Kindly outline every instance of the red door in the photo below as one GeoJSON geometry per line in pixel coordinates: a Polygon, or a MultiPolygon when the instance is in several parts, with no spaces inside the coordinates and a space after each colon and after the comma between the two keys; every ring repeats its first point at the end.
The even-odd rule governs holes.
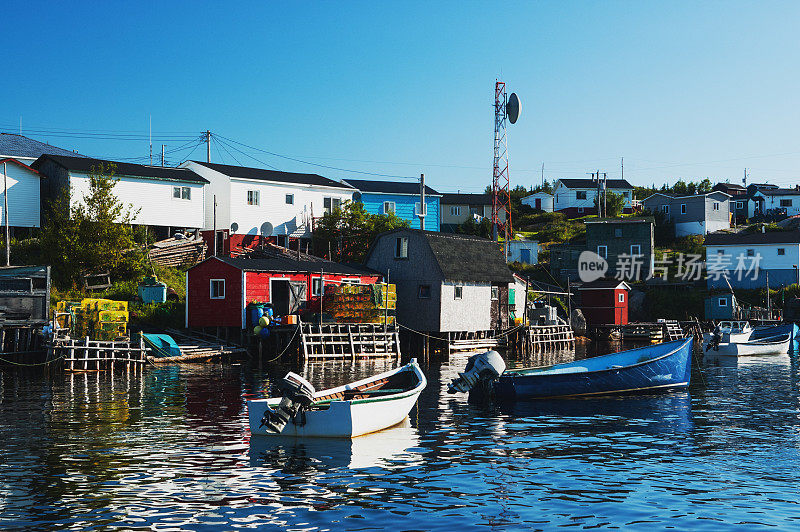
{"type": "Polygon", "coordinates": [[[535,208],[539,210],[541,210],[541,198],[536,198],[535,201],[535,208]]]}

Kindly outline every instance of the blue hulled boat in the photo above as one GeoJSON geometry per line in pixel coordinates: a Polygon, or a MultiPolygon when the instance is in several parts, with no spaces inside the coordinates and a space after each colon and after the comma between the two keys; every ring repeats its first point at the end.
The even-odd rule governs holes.
{"type": "Polygon", "coordinates": [[[791,322],[773,326],[759,327],[755,328],[750,337],[751,340],[757,340],[779,336],[783,336],[787,334],[791,335],[790,339],[793,341],[798,339],[800,330],[796,324],[791,322]]]}
{"type": "Polygon", "coordinates": [[[494,395],[500,399],[521,399],[635,393],[651,391],[661,391],[688,386],[690,380],[693,339],[688,338],[572,362],[534,368],[506,370],[494,382],[494,395]]]}

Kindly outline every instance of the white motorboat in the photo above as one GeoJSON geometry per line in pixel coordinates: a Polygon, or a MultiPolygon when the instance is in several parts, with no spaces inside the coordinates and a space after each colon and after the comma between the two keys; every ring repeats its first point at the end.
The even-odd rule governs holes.
{"type": "Polygon", "coordinates": [[[352,438],[397,425],[407,417],[428,382],[414,358],[409,364],[368,378],[335,388],[315,392],[313,386],[298,375],[290,372],[280,385],[284,397],[248,401],[249,426],[253,435],[275,436],[352,438]]]}
{"type": "Polygon", "coordinates": [[[724,356],[751,356],[766,355],[787,354],[790,348],[791,334],[785,334],[777,336],[738,342],[721,342],[715,345],[713,343],[708,346],[706,350],[709,354],[724,356]]]}
{"type": "Polygon", "coordinates": [[[736,321],[724,320],[719,322],[714,333],[706,333],[703,335],[704,345],[706,345],[713,340],[715,334],[719,335],[719,343],[741,342],[746,341],[750,338],[754,330],[747,321],[736,321]]]}

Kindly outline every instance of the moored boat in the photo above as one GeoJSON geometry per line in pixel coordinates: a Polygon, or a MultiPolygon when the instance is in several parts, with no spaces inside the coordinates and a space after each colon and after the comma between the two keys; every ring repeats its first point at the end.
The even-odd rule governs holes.
{"type": "Polygon", "coordinates": [[[789,332],[778,336],[750,340],[742,342],[735,342],[721,343],[711,346],[708,352],[714,355],[725,356],[748,356],[767,355],[786,354],[789,350],[792,336],[789,332]]]}
{"type": "MultiPolygon", "coordinates": [[[[496,371],[498,376],[490,378],[495,396],[500,399],[529,399],[582,396],[592,396],[662,391],[689,386],[690,379],[693,338],[683,339],[576,361],[540,367],[496,371]]],[[[469,379],[469,369],[451,385],[451,391],[467,391],[458,381],[463,380],[475,382],[479,379],[469,379]]],[[[483,368],[481,364],[472,363],[472,368],[483,368]]],[[[483,369],[478,369],[486,376],[489,372],[483,369]]]]}
{"type": "Polygon", "coordinates": [[[405,419],[415,404],[427,381],[416,360],[412,359],[410,363],[399,368],[332,389],[317,391],[306,381],[296,374],[289,373],[281,385],[283,397],[247,401],[250,427],[252,435],[308,437],[328,437],[351,438],[378,431],[396,425],[405,419]]]}

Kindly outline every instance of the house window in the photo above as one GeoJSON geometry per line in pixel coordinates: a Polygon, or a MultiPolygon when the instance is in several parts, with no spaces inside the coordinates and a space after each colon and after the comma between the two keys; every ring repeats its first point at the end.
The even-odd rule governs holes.
{"type": "Polygon", "coordinates": [[[415,205],[415,215],[423,215],[427,214],[427,209],[423,210],[420,202],[416,202],[415,205]]]}
{"type": "Polygon", "coordinates": [[[713,210],[717,211],[718,209],[719,211],[719,204],[718,202],[714,202],[713,205],[713,210]]]}
{"type": "Polygon", "coordinates": [[[491,300],[499,300],[499,287],[495,286],[491,286],[491,300]]]}
{"type": "Polygon", "coordinates": [[[719,298],[718,301],[718,306],[721,307],[727,307],[727,299],[723,298],[719,298]]]}
{"type": "Polygon", "coordinates": [[[429,285],[420,284],[419,286],[418,284],[418,298],[421,299],[430,299],[431,295],[431,286],[429,285]]]}
{"type": "Polygon", "coordinates": [[[395,202],[394,202],[387,201],[383,203],[383,214],[394,214],[396,211],[396,206],[395,202]]]}
{"type": "Polygon", "coordinates": [[[248,190],[247,193],[247,205],[256,205],[256,206],[260,204],[259,199],[260,194],[259,191],[255,190],[248,190]]]}
{"type": "Polygon", "coordinates": [[[744,202],[736,202],[736,208],[739,209],[743,209],[744,207],[744,202]]]}
{"type": "Polygon", "coordinates": [[[312,278],[312,296],[320,296],[322,293],[322,279],[318,277],[314,278],[312,278]]]}
{"type": "Polygon", "coordinates": [[[785,248],[777,248],[777,255],[785,255],[785,248]]]}
{"type": "Polygon", "coordinates": [[[631,255],[641,255],[641,245],[631,245],[631,255]]]}
{"type": "Polygon", "coordinates": [[[585,191],[576,191],[576,200],[586,200],[587,198],[587,192],[585,191]]]}
{"type": "Polygon", "coordinates": [[[295,204],[294,203],[294,194],[286,194],[285,197],[285,203],[291,205],[295,204]]]}
{"type": "Polygon", "coordinates": [[[624,303],[625,299],[625,297],[624,293],[620,293],[619,295],[618,293],[618,302],[620,303],[624,303]]]}
{"type": "Polygon", "coordinates": [[[622,237],[622,229],[620,228],[615,228],[615,237],[620,238],[622,237]]]}
{"type": "Polygon", "coordinates": [[[397,259],[408,259],[408,237],[396,237],[395,258],[397,259]]]}
{"type": "Polygon", "coordinates": [[[754,256],[754,249],[747,249],[746,253],[748,257],[750,257],[754,256]]]}
{"type": "Polygon", "coordinates": [[[177,187],[173,187],[173,199],[180,199],[191,200],[191,191],[190,187],[181,187],[175,186],[177,187]]]}
{"type": "Polygon", "coordinates": [[[717,252],[718,255],[724,255],[725,253],[726,252],[722,249],[718,249],[717,252]]]}
{"type": "MultiPolygon", "coordinates": [[[[473,215],[481,215],[479,211],[479,207],[470,207],[470,214],[473,215]]],[[[452,206],[451,209],[451,214],[453,214],[452,210],[452,206]]]]}
{"type": "Polygon", "coordinates": [[[681,204],[681,214],[686,214],[686,204],[681,204]]]}
{"type": "Polygon", "coordinates": [[[461,286],[455,286],[454,289],[454,299],[458,300],[462,299],[463,293],[463,287],[461,286]]]}
{"type": "Polygon", "coordinates": [[[584,212],[584,208],[582,207],[578,207],[577,210],[579,214],[585,213],[584,212]]]}
{"type": "Polygon", "coordinates": [[[450,209],[450,215],[453,216],[460,216],[461,214],[461,207],[459,206],[451,206],[450,209]]]}
{"type": "Polygon", "coordinates": [[[790,199],[781,199],[780,202],[780,206],[783,207],[791,207],[792,205],[792,200],[790,199]]]}
{"type": "Polygon", "coordinates": [[[324,212],[330,214],[336,209],[340,208],[341,204],[341,198],[325,197],[323,199],[323,208],[324,212]]]}
{"type": "Polygon", "coordinates": [[[670,206],[668,205],[662,205],[661,209],[663,213],[668,215],[670,211],[670,206]]]}
{"type": "Polygon", "coordinates": [[[630,196],[630,192],[626,191],[624,191],[622,195],[623,195],[623,198],[627,200],[630,196]]]}
{"type": "Polygon", "coordinates": [[[181,187],[173,187],[173,198],[178,199],[182,198],[181,197],[181,187]]]}
{"type": "Polygon", "coordinates": [[[210,279],[210,299],[225,299],[225,279],[210,279]]]}
{"type": "Polygon", "coordinates": [[[601,245],[597,247],[597,254],[603,258],[607,258],[607,246],[603,245],[601,245]]]}

